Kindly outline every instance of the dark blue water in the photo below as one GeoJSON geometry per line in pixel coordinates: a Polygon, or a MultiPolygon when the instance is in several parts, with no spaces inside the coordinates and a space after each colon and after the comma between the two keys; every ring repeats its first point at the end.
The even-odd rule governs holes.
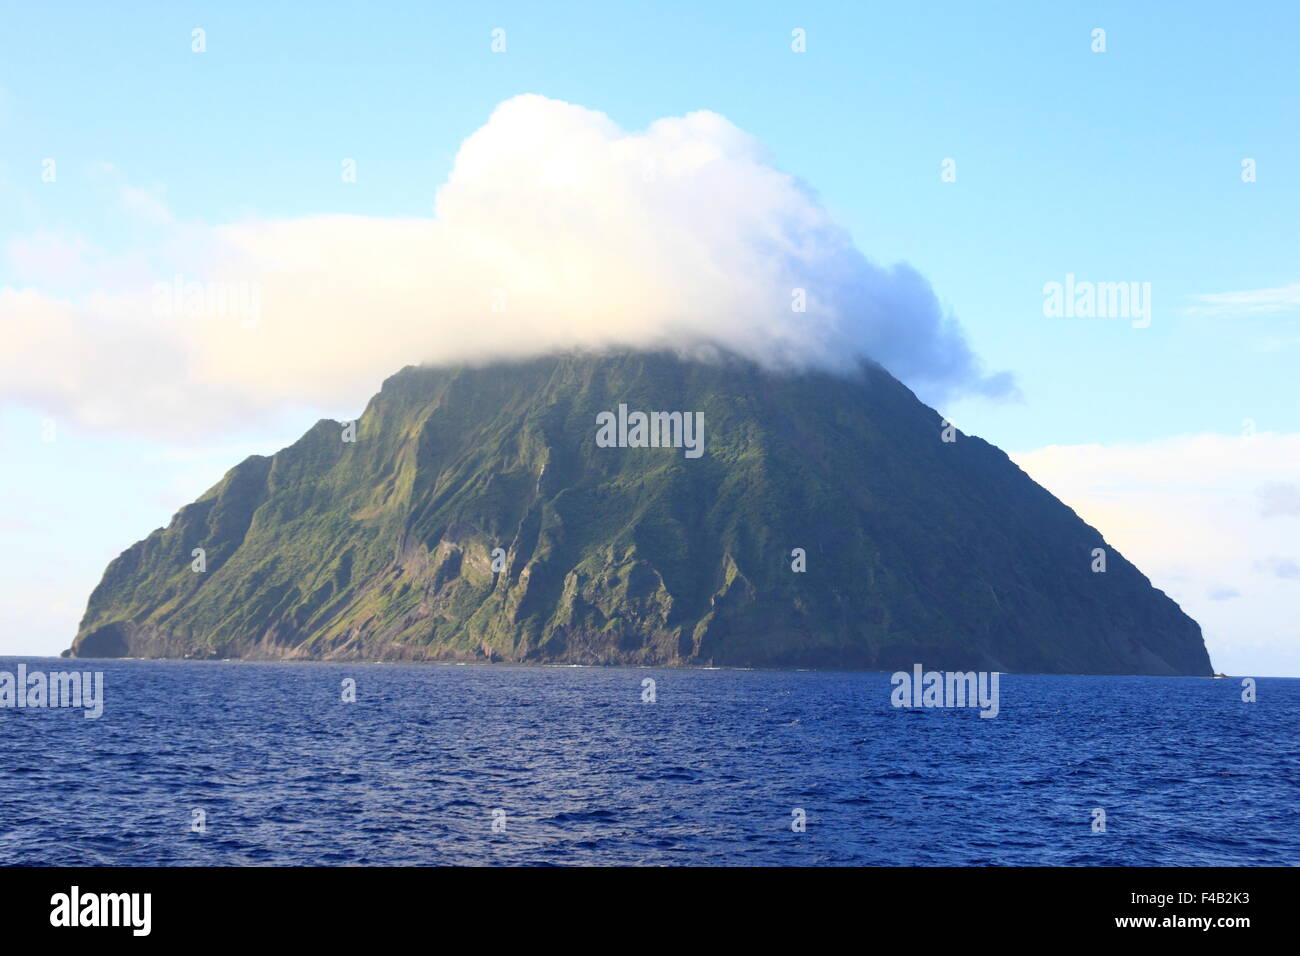
{"type": "MultiPolygon", "coordinates": [[[[0,710],[0,862],[8,864],[1158,864],[1300,864],[1300,680],[1260,679],[1257,704],[1242,703],[1240,680],[1003,675],[1000,716],[981,720],[977,710],[900,710],[890,707],[889,674],[482,666],[24,660],[31,669],[102,669],[107,700],[102,718],[88,721],[76,710],[0,710]],[[340,701],[345,676],[357,680],[357,703],[340,701]],[[1106,809],[1106,833],[1092,833],[1092,808],[1106,809]],[[641,702],[643,678],[656,680],[657,702],[641,702]],[[807,832],[791,831],[794,808],[807,811],[807,832]],[[190,831],[194,809],[206,812],[206,833],[190,831]],[[492,832],[495,809],[505,810],[505,832],[492,832]]],[[[19,659],[3,659],[0,670],[15,671],[19,659]]]]}

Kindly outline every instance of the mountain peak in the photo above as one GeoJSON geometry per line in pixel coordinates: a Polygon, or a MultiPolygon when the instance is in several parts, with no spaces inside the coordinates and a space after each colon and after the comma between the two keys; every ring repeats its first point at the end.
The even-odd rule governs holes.
{"type": "Polygon", "coordinates": [[[718,351],[705,359],[665,352],[611,351],[472,365],[405,368],[388,378],[354,426],[325,420],[271,458],[249,458],[170,523],[114,560],[92,597],[71,653],[82,656],[513,660],[543,662],[898,668],[920,661],[951,669],[1101,673],[1210,674],[1198,626],[1094,531],[987,442],[957,432],[878,365],[843,375],[820,371],[777,372],[718,351]]]}

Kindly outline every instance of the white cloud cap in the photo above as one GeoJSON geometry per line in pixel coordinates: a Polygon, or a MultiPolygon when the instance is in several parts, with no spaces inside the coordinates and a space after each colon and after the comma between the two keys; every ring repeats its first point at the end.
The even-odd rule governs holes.
{"type": "Polygon", "coordinates": [[[1010,392],[1009,376],[983,377],[955,322],[945,315],[926,280],[906,265],[885,269],[869,262],[805,187],[769,163],[760,144],[719,115],[707,111],[656,121],[644,133],[626,134],[602,113],[538,96],[510,98],[462,145],[448,180],[437,192],[434,218],[412,219],[336,216],[232,224],[209,230],[175,224],[150,194],[141,214],[164,235],[172,269],[136,286],[105,289],[67,302],[34,290],[0,289],[0,323],[17,344],[0,362],[5,397],[36,403],[96,425],[166,433],[195,433],[234,417],[291,403],[343,410],[365,401],[382,379],[407,363],[491,360],[577,347],[719,345],[772,365],[842,367],[864,356],[875,359],[934,402],[960,391],[1010,392]],[[256,299],[256,320],[210,308],[158,316],[153,284],[171,285],[174,276],[256,299]],[[805,290],[806,312],[792,308],[797,289],[805,290]]]}

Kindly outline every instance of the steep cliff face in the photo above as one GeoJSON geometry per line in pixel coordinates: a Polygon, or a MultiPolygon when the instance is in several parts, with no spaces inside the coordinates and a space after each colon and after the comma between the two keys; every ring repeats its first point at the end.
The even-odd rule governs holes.
{"type": "Polygon", "coordinates": [[[1199,627],[1074,513],[1022,473],[999,449],[968,435],[942,442],[940,417],[879,367],[848,378],[818,373],[776,374],[737,359],[699,363],[660,353],[577,354],[487,367],[407,368],[386,381],[345,442],[341,423],[323,421],[274,457],[250,457],[195,503],[112,562],[92,596],[71,652],[76,656],[439,659],[885,668],[910,667],[1089,673],[1210,674],[1199,627]],[[703,413],[703,452],[695,458],[683,447],[601,447],[596,417],[623,404],[629,411],[703,413]],[[1106,572],[1092,572],[1093,548],[1106,549],[1106,572]],[[191,569],[201,547],[207,570],[191,569]]]}

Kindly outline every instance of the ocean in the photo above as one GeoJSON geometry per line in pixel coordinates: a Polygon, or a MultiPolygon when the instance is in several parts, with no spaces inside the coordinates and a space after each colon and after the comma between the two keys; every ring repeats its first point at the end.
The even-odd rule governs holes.
{"type": "Polygon", "coordinates": [[[1255,703],[1243,703],[1241,679],[1001,675],[998,716],[984,719],[977,708],[894,708],[889,673],[482,665],[114,661],[5,658],[0,671],[103,671],[103,715],[92,720],[74,708],[0,707],[0,863],[28,865],[1177,865],[1300,864],[1300,680],[1260,678],[1255,703]]]}

